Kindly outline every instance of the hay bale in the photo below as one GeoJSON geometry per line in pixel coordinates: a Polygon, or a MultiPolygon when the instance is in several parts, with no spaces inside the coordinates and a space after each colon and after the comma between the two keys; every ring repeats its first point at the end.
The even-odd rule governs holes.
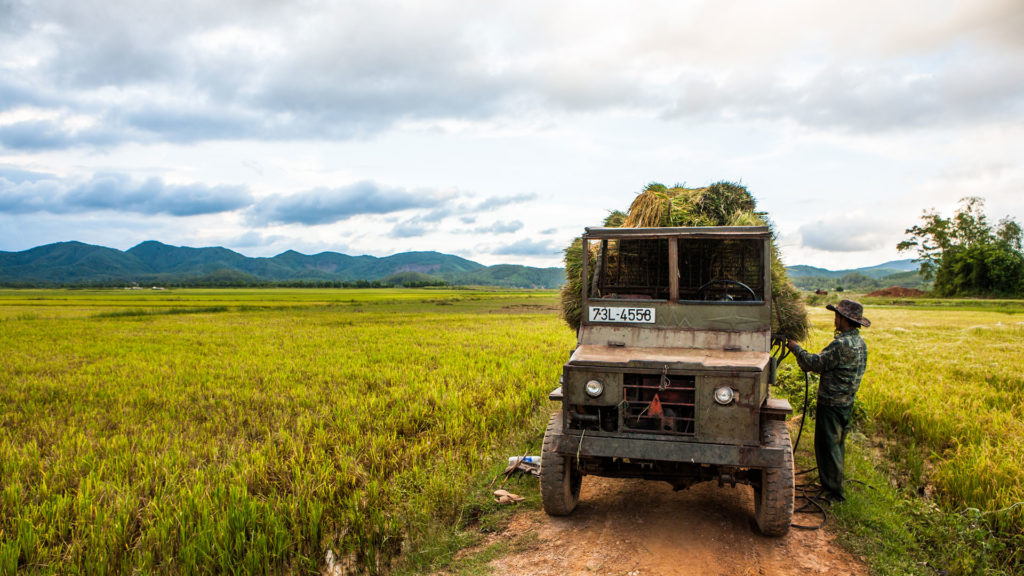
{"type": "MultiPolygon", "coordinates": [[[[561,289],[562,317],[573,330],[578,330],[581,322],[582,304],[581,298],[582,290],[582,265],[583,247],[581,238],[576,238],[564,251],[564,257],[566,276],[566,280],[561,289]]],[[[627,215],[617,210],[609,213],[602,226],[615,228],[622,227],[627,215]]],[[[592,282],[596,259],[596,254],[592,252],[588,256],[588,282],[592,282]]]]}
{"type": "MultiPolygon", "coordinates": [[[[757,212],[755,199],[742,185],[722,181],[703,188],[667,187],[658,183],[651,183],[634,199],[627,212],[613,211],[605,220],[604,227],[742,226],[771,226],[766,214],[757,212]]],[[[777,247],[773,241],[772,245],[771,266],[773,311],[772,332],[797,339],[805,338],[810,323],[799,292],[788,278],[777,247]]],[[[562,290],[563,317],[569,326],[575,330],[579,329],[582,304],[581,293],[583,247],[581,239],[577,238],[565,251],[566,282],[562,290]]],[[[587,270],[593,271],[596,254],[590,253],[587,270]]]]}

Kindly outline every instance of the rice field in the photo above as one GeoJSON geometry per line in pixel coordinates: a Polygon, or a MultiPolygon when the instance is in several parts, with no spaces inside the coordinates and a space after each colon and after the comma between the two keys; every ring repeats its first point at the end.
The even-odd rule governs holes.
{"type": "MultiPolygon", "coordinates": [[[[552,406],[547,400],[575,338],[558,317],[558,293],[454,290],[281,290],[69,291],[0,290],[0,574],[92,573],[320,573],[328,551],[348,565],[373,572],[386,571],[394,556],[426,545],[441,528],[469,522],[478,511],[473,499],[505,457],[537,442],[552,406]]],[[[878,428],[917,446],[924,455],[922,478],[948,510],[977,507],[1002,530],[1021,532],[1024,488],[1024,303],[890,306],[867,302],[869,366],[859,397],[878,428]]],[[[812,306],[813,331],[805,346],[820,349],[831,337],[831,312],[812,306]]]]}
{"type": "MultiPolygon", "coordinates": [[[[895,305],[866,301],[865,315],[872,321],[872,327],[861,330],[869,346],[869,364],[858,396],[876,429],[899,443],[912,481],[950,512],[975,508],[997,532],[1023,543],[1024,521],[1024,439],[1024,301],[930,301],[924,300],[895,305]]],[[[811,311],[815,327],[808,345],[813,350],[824,346],[831,338],[832,313],[819,306],[811,311]]],[[[1024,556],[1015,560],[1024,565],[1024,556]]]]}
{"type": "Polygon", "coordinates": [[[5,291],[0,299],[0,573],[316,573],[322,568],[327,550],[348,563],[378,572],[394,555],[426,539],[434,526],[458,522],[478,475],[521,447],[523,431],[544,426],[533,417],[548,411],[547,397],[575,340],[554,313],[556,294],[420,290],[236,291],[5,291]]]}

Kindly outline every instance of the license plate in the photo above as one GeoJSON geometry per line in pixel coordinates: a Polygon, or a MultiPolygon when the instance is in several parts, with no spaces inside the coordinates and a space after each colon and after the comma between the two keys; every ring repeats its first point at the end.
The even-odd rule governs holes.
{"type": "Polygon", "coordinates": [[[589,311],[589,321],[594,322],[644,323],[655,323],[655,309],[651,308],[609,307],[590,306],[589,311]]]}

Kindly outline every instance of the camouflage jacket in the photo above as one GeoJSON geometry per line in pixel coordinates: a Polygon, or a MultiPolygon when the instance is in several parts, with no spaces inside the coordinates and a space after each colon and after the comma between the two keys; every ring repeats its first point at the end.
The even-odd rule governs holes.
{"type": "Polygon", "coordinates": [[[801,370],[821,374],[818,396],[818,401],[825,405],[844,407],[852,405],[866,368],[867,360],[867,347],[857,328],[840,333],[820,354],[812,354],[797,346],[793,351],[801,370]]]}

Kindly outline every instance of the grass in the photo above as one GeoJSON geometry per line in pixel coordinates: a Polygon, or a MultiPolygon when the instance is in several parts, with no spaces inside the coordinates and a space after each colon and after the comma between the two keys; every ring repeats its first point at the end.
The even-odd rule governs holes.
{"type": "MultiPolygon", "coordinates": [[[[558,317],[555,292],[459,290],[95,290],[0,290],[0,573],[315,573],[323,569],[326,552],[371,572],[423,573],[444,565],[452,573],[478,574],[510,544],[486,545],[482,539],[508,519],[484,488],[512,454],[535,453],[552,404],[545,399],[575,341],[558,317]],[[463,557],[457,552],[471,544],[481,552],[463,557]]],[[[922,301],[909,305],[867,301],[869,367],[859,395],[859,434],[850,438],[848,476],[874,486],[852,485],[849,502],[832,508],[845,545],[867,556],[878,574],[1021,574],[1023,499],[1024,302],[922,301]]],[[[814,307],[808,349],[821,349],[831,337],[831,313],[814,307]]],[[[805,464],[812,443],[814,422],[809,422],[800,447],[805,464]]],[[[803,380],[786,390],[798,405],[803,380]]]]}
{"type": "Polygon", "coordinates": [[[119,292],[115,291],[0,292],[0,573],[214,573],[315,573],[323,565],[326,549],[372,571],[384,571],[395,556],[429,541],[436,527],[469,522],[482,506],[471,498],[480,476],[523,447],[524,430],[541,430],[549,391],[574,340],[553,312],[555,293],[387,290],[373,291],[230,291],[119,292]]]}
{"type": "MultiPolygon", "coordinates": [[[[848,544],[868,556],[879,574],[935,574],[938,569],[954,574],[1016,574],[1024,570],[1024,490],[1024,449],[1018,441],[1024,434],[1024,309],[1020,300],[1000,306],[963,301],[937,306],[874,305],[865,309],[873,327],[862,330],[869,346],[869,365],[858,398],[859,430],[870,435],[850,442],[848,476],[870,483],[875,489],[855,489],[849,503],[834,508],[848,544]]],[[[832,313],[818,307],[811,312],[815,327],[806,347],[819,350],[830,339],[832,313]]],[[[798,387],[791,374],[786,393],[802,402],[802,378],[798,387]]],[[[804,441],[813,436],[813,428],[804,431],[804,441]]],[[[805,463],[814,462],[808,451],[803,457],[805,463]]]]}

